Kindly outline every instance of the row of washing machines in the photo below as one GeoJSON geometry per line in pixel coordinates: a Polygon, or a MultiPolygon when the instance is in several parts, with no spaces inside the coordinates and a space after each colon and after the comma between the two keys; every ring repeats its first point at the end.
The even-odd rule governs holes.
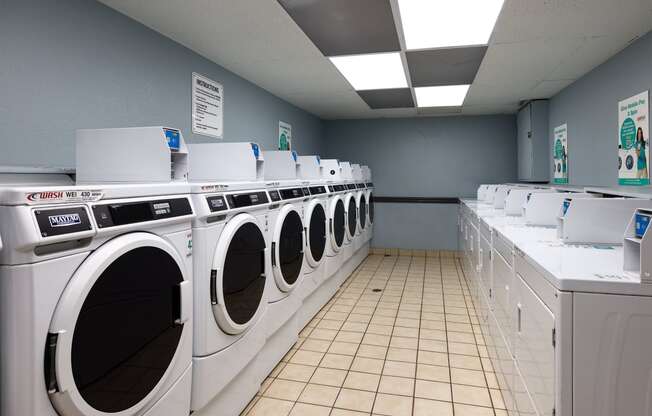
{"type": "Polygon", "coordinates": [[[28,416],[96,416],[111,415],[184,416],[189,414],[238,415],[255,395],[264,379],[296,342],[299,333],[368,254],[374,215],[372,174],[367,167],[284,151],[264,151],[255,143],[185,144],[180,130],[160,127],[77,131],[76,172],[39,171],[0,173],[0,334],[0,414],[28,416]]]}

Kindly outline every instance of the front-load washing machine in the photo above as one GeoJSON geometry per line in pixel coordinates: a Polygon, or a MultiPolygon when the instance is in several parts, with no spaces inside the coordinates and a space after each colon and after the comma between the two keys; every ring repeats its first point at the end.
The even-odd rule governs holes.
{"type": "Polygon", "coordinates": [[[302,156],[298,157],[299,166],[298,175],[301,180],[308,182],[308,188],[310,192],[310,198],[304,206],[304,220],[306,235],[305,263],[303,281],[299,289],[302,293],[303,303],[297,316],[299,328],[303,328],[314,316],[328,299],[324,300],[320,290],[325,281],[326,273],[326,247],[328,242],[327,229],[328,190],[322,175],[322,168],[319,156],[302,156]]]}
{"type": "Polygon", "coordinates": [[[367,213],[366,217],[367,221],[367,225],[365,228],[364,241],[370,243],[373,237],[374,209],[374,186],[372,181],[372,177],[371,170],[366,166],[362,166],[363,178],[364,183],[365,181],[366,192],[365,192],[367,204],[367,213]]]}
{"type": "Polygon", "coordinates": [[[264,378],[256,372],[255,359],[265,344],[267,333],[263,320],[268,307],[268,295],[273,284],[267,265],[269,254],[269,198],[263,182],[264,160],[257,143],[208,143],[189,145],[190,160],[189,175],[192,197],[198,214],[193,224],[195,293],[195,323],[193,357],[193,384],[191,408],[198,414],[238,414],[256,394],[264,378]]]}
{"type": "Polygon", "coordinates": [[[343,247],[346,236],[346,208],[344,198],[347,188],[341,175],[341,168],[338,160],[334,159],[321,159],[322,171],[322,175],[326,183],[328,193],[327,212],[328,228],[326,249],[325,282],[335,280],[343,264],[343,247]]]}
{"type": "Polygon", "coordinates": [[[343,256],[342,261],[342,267],[338,277],[340,285],[346,279],[355,268],[351,260],[354,256],[355,250],[354,243],[358,230],[358,213],[356,197],[357,193],[357,188],[353,179],[351,166],[349,162],[340,162],[342,169],[342,176],[347,190],[344,196],[344,202],[346,213],[346,230],[344,242],[342,249],[343,256]]]}
{"type": "Polygon", "coordinates": [[[0,191],[0,232],[6,242],[0,257],[0,313],[5,319],[0,320],[0,414],[32,416],[96,416],[107,415],[186,416],[189,412],[192,358],[192,248],[191,225],[193,211],[186,183],[173,184],[11,187],[0,191]]]}
{"type": "Polygon", "coordinates": [[[268,300],[268,310],[265,316],[265,324],[267,335],[265,346],[257,358],[258,371],[266,377],[276,365],[298,340],[298,332],[297,313],[302,303],[302,294],[299,289],[303,281],[305,242],[305,231],[303,218],[304,202],[309,198],[309,191],[297,178],[297,154],[289,151],[265,151],[265,183],[273,204],[270,219],[270,257],[269,262],[270,276],[275,284],[271,285],[268,300]]]}
{"type": "Polygon", "coordinates": [[[366,187],[363,179],[363,175],[361,167],[359,164],[352,164],[352,174],[356,188],[355,197],[357,213],[357,222],[356,233],[353,242],[354,253],[358,253],[362,249],[366,242],[365,239],[365,235],[367,223],[367,208],[366,187]]]}

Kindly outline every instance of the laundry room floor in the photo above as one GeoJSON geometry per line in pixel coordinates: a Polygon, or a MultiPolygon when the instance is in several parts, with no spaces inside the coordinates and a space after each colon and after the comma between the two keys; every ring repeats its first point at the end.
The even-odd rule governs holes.
{"type": "Polygon", "coordinates": [[[459,259],[449,252],[431,256],[389,255],[371,254],[347,281],[336,295],[317,315],[302,332],[299,341],[270,375],[243,414],[250,416],[349,416],[364,415],[415,416],[507,416],[487,352],[459,259]]]}

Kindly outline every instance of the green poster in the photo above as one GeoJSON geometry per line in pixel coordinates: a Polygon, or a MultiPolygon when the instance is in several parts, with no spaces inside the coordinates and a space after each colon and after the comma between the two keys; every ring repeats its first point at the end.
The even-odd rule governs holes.
{"type": "Polygon", "coordinates": [[[639,94],[619,102],[618,107],[619,111],[618,144],[618,161],[619,185],[650,185],[649,166],[649,121],[648,117],[649,109],[649,90],[639,94]]]}
{"type": "Polygon", "coordinates": [[[284,121],[279,121],[278,147],[279,150],[292,150],[292,126],[288,123],[282,122],[284,121]]]}
{"type": "Polygon", "coordinates": [[[554,181],[555,184],[568,184],[568,147],[567,124],[563,124],[554,129],[553,157],[554,181]]]}

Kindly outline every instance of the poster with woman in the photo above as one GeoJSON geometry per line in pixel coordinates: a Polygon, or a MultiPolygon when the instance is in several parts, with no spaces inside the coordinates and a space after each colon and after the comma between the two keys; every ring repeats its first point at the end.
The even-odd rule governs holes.
{"type": "Polygon", "coordinates": [[[568,147],[567,124],[563,124],[555,128],[553,133],[554,133],[553,155],[554,183],[557,184],[568,184],[568,147]]]}
{"type": "Polygon", "coordinates": [[[650,185],[649,166],[650,154],[649,147],[649,90],[619,102],[619,122],[618,155],[619,185],[650,185]]]}

